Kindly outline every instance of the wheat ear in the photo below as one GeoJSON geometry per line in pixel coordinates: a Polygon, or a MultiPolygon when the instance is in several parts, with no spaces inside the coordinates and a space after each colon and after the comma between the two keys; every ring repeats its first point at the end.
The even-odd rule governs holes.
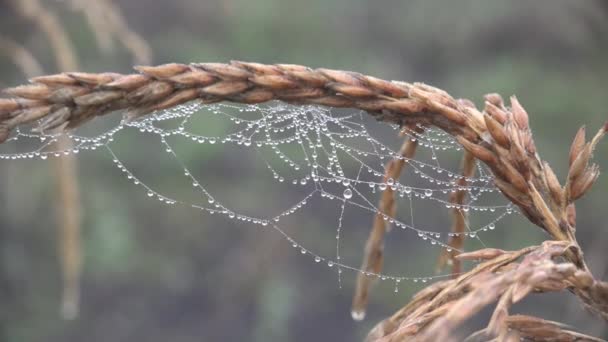
{"type": "MultiPolygon", "coordinates": [[[[139,74],[125,75],[113,73],[65,73],[34,78],[31,84],[5,90],[12,98],[0,99],[0,141],[6,140],[12,128],[41,120],[38,129],[43,131],[74,128],[95,117],[124,109],[126,119],[131,120],[159,109],[169,108],[189,101],[198,100],[207,103],[222,101],[257,103],[274,100],[298,104],[308,103],[334,107],[360,108],[381,121],[405,126],[416,125],[437,127],[454,136],[473,157],[483,162],[491,169],[496,186],[511,200],[530,221],[545,230],[555,243],[518,253],[498,253],[492,250],[479,250],[477,257],[486,257],[492,265],[482,283],[484,291],[465,291],[467,300],[475,300],[480,304],[467,311],[469,315],[499,296],[510,296],[499,302],[497,310],[504,312],[508,305],[545,283],[568,289],[578,296],[588,308],[608,320],[608,285],[594,279],[585,264],[575,236],[575,222],[572,215],[574,201],[587,193],[599,174],[597,166],[589,164],[593,150],[608,129],[605,124],[589,142],[577,135],[570,154],[571,162],[566,183],[562,186],[546,163],[538,156],[528,121],[528,114],[515,97],[510,98],[510,107],[496,94],[488,94],[483,112],[479,110],[469,101],[455,99],[444,91],[424,84],[388,81],[352,72],[284,64],[274,65],[240,62],[231,63],[173,64],[150,67],[137,67],[139,74]],[[512,274],[514,268],[518,281],[503,281],[503,274],[512,274]],[[554,258],[563,258],[567,263],[555,265],[554,258]],[[510,262],[503,261],[508,254],[510,262]],[[544,282],[538,283],[535,276],[544,282]]],[[[461,301],[452,299],[426,313],[429,323],[415,334],[423,338],[446,331],[468,315],[449,310],[463,306],[461,301]]],[[[445,286],[471,285],[475,269],[445,286]]],[[[496,313],[492,331],[499,334],[506,321],[504,314],[496,313]]],[[[409,321],[405,320],[391,320],[393,325],[409,321]]],[[[413,312],[425,312],[421,306],[413,312]]]]}

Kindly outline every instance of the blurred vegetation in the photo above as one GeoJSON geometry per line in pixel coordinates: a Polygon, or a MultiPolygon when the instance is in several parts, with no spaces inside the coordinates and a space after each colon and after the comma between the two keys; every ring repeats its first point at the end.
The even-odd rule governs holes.
{"type": "MultiPolygon", "coordinates": [[[[368,317],[362,324],[351,321],[349,310],[355,275],[344,273],[342,289],[337,286],[336,273],[296,254],[279,236],[215,217],[203,216],[183,208],[167,208],[149,200],[118,173],[102,151],[79,155],[83,208],[83,240],[85,256],[81,314],[75,321],[63,321],[58,313],[62,281],[57,260],[53,186],[48,163],[40,161],[0,162],[0,337],[1,341],[155,341],[246,340],[255,341],[360,340],[375,323],[400,307],[420,286],[404,283],[396,295],[391,284],[381,283],[373,294],[368,317]]],[[[426,82],[480,103],[483,93],[516,94],[530,114],[532,127],[541,155],[552,163],[558,176],[565,176],[568,148],[577,128],[584,123],[592,132],[608,118],[608,5],[602,1],[457,1],[340,0],[332,1],[236,0],[114,1],[130,25],[152,47],[153,63],[246,60],[268,63],[296,63],[310,66],[353,70],[389,79],[426,82]]],[[[262,168],[245,175],[238,170],[253,157],[225,151],[218,145],[207,149],[184,143],[180,152],[199,173],[202,179],[240,207],[274,213],[301,196],[293,192],[280,192],[262,168]],[[262,194],[272,200],[260,201],[262,194]]],[[[69,1],[48,1],[42,3],[59,17],[75,47],[83,71],[128,71],[135,62],[126,48],[101,51],[83,14],[72,9],[69,1]]],[[[606,279],[608,227],[604,216],[608,178],[603,175],[590,195],[578,203],[578,238],[596,276],[606,279]]],[[[115,144],[121,159],[144,178],[183,197],[187,190],[173,186],[177,171],[159,157],[161,149],[147,146],[141,135],[123,136],[115,144]]],[[[47,72],[57,71],[47,38],[32,22],[16,14],[9,2],[0,0],[0,36],[8,37],[29,50],[47,72]]],[[[568,323],[585,332],[608,338],[606,326],[581,310],[575,300],[565,296],[531,299],[520,306],[530,313],[568,323]]],[[[387,248],[388,266],[397,273],[431,274],[438,251],[416,241],[390,236],[387,248]]],[[[338,208],[318,208],[318,215],[290,221],[290,230],[315,249],[332,251],[338,208]]],[[[542,233],[522,219],[509,218],[483,240],[492,247],[514,248],[540,241],[542,233]]],[[[347,217],[349,257],[356,266],[372,219],[371,214],[347,217]]],[[[0,51],[0,87],[23,83],[26,78],[5,53],[0,51]]],[[[607,147],[603,143],[595,155],[602,169],[608,169],[607,147]]],[[[431,210],[417,207],[417,217],[432,216],[431,210]]]]}

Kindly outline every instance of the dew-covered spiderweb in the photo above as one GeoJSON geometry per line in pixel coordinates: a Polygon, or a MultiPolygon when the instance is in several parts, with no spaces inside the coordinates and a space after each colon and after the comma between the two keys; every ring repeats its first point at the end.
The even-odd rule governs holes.
{"type": "MultiPolygon", "coordinates": [[[[396,217],[383,216],[393,228],[387,239],[401,238],[422,248],[451,250],[446,241],[455,234],[463,234],[467,240],[483,246],[483,234],[494,230],[501,219],[514,211],[510,204],[499,195],[486,168],[479,163],[474,177],[467,179],[466,186],[458,186],[461,147],[448,135],[438,129],[426,128],[422,135],[409,130],[400,136],[400,128],[376,122],[365,113],[351,110],[338,110],[306,105],[298,106],[274,102],[260,105],[208,104],[193,103],[150,114],[132,122],[101,118],[69,134],[74,143],[74,149],[63,151],[52,150],[58,135],[35,133],[32,129],[20,128],[0,149],[0,160],[46,159],[71,154],[94,153],[104,155],[117,169],[113,176],[129,179],[130,191],[141,193],[141,199],[167,206],[183,206],[200,217],[202,223],[208,215],[220,216],[234,226],[246,225],[250,229],[272,230],[293,247],[293,252],[309,258],[311,263],[330,268],[335,274],[340,286],[345,272],[364,272],[368,276],[395,283],[395,292],[402,281],[425,282],[441,276],[431,270],[415,274],[399,261],[379,274],[362,271],[359,266],[367,233],[371,227],[381,192],[389,187],[394,190],[398,208],[396,217]],[[397,152],[404,139],[417,139],[419,144],[415,159],[406,159],[407,168],[399,179],[383,179],[386,162],[396,158],[405,159],[397,152]],[[465,233],[451,233],[449,223],[449,194],[458,190],[467,192],[467,200],[459,209],[470,217],[465,233]],[[301,232],[298,223],[315,221],[325,233],[321,245],[301,232]],[[146,175],[161,165],[170,165],[163,175],[171,181],[160,184],[146,175]],[[139,144],[138,158],[147,160],[145,165],[130,166],[134,157],[124,152],[130,144],[139,144]],[[217,172],[228,172],[231,181],[216,185],[217,172]],[[223,159],[231,168],[220,171],[213,164],[223,159]],[[344,239],[356,241],[345,245],[344,239]]],[[[193,229],[188,227],[170,229],[193,229]]]]}

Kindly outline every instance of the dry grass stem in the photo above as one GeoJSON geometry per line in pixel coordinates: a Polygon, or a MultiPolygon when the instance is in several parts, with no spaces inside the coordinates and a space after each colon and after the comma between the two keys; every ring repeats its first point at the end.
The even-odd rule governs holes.
{"type": "MultiPolygon", "coordinates": [[[[467,213],[462,209],[466,199],[467,191],[463,189],[450,194],[449,200],[452,207],[451,211],[452,223],[451,232],[456,235],[451,236],[448,242],[448,246],[450,246],[451,250],[443,249],[439,257],[437,267],[437,272],[441,271],[447,264],[452,264],[452,274],[456,275],[461,273],[462,267],[460,259],[456,258],[458,251],[463,249],[465,236],[464,234],[467,224],[467,213]]],[[[457,184],[460,188],[466,187],[468,179],[474,176],[475,170],[475,158],[470,152],[465,151],[461,162],[462,176],[458,179],[457,184]]]]}
{"type": "MultiPolygon", "coordinates": [[[[76,158],[72,155],[69,155],[56,159],[53,165],[57,181],[58,206],[56,206],[58,219],[58,245],[62,274],[63,288],[61,310],[62,316],[67,319],[74,319],[78,314],[79,308],[80,286],[79,287],[82,259],[81,253],[80,232],[81,211],[76,158]]],[[[12,1],[16,12],[35,23],[48,38],[59,69],[65,71],[78,69],[77,56],[67,34],[63,28],[59,19],[54,13],[45,9],[38,0],[26,0],[24,1],[12,1]]],[[[60,151],[72,150],[73,146],[72,140],[66,137],[60,137],[54,147],[60,151]]],[[[30,77],[39,76],[42,72],[37,73],[33,75],[24,70],[25,74],[30,77]]]]}
{"type": "MultiPolygon", "coordinates": [[[[505,336],[504,340],[508,341],[508,338],[514,338],[513,341],[529,340],[543,342],[573,342],[578,341],[601,342],[605,340],[573,331],[567,326],[560,323],[546,320],[535,317],[524,315],[511,315],[504,320],[509,329],[509,337],[505,336]]],[[[468,336],[464,342],[478,342],[494,340],[489,332],[485,329],[468,336]]]]}
{"type": "MultiPolygon", "coordinates": [[[[62,306],[61,311],[64,318],[73,320],[78,314],[79,308],[80,286],[79,287],[82,261],[80,229],[81,221],[80,195],[78,183],[77,162],[75,158],[64,158],[55,158],[55,173],[57,177],[57,184],[58,196],[60,205],[57,205],[59,232],[59,246],[62,270],[63,284],[62,306]]],[[[60,150],[70,150],[73,146],[72,141],[66,136],[62,136],[55,145],[60,150]]]]}
{"type": "MultiPolygon", "coordinates": [[[[384,258],[384,239],[385,235],[390,229],[390,224],[388,220],[395,217],[396,213],[396,206],[394,190],[392,184],[398,179],[406,165],[407,161],[414,157],[418,144],[418,140],[406,137],[404,142],[400,149],[399,154],[401,158],[396,158],[388,162],[385,168],[385,174],[382,180],[383,183],[392,183],[383,192],[379,201],[378,210],[374,217],[373,225],[364,250],[364,257],[361,269],[365,273],[359,273],[357,276],[356,288],[354,293],[351,311],[353,318],[360,320],[364,318],[369,296],[370,289],[376,279],[369,277],[367,273],[380,274],[382,270],[384,258]]],[[[408,131],[418,134],[422,133],[422,129],[415,126],[407,127],[400,132],[402,136],[406,135],[408,131]]]]}
{"type": "Polygon", "coordinates": [[[94,35],[99,49],[104,52],[110,52],[114,50],[114,40],[119,41],[131,54],[135,63],[147,64],[152,62],[152,50],[144,39],[138,34],[130,28],[121,11],[111,0],[72,0],[71,3],[72,8],[83,13],[94,35]]]}
{"type": "Polygon", "coordinates": [[[24,74],[30,77],[38,76],[43,74],[43,70],[37,59],[23,46],[7,37],[0,35],[0,54],[7,56],[24,74]]]}

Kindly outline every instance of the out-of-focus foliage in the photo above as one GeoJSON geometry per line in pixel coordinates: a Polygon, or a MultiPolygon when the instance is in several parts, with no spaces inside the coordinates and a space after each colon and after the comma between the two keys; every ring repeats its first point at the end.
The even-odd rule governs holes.
{"type": "MultiPolygon", "coordinates": [[[[111,341],[290,340],[359,340],[377,321],[399,308],[418,287],[405,284],[396,295],[390,285],[380,285],[372,297],[368,318],[362,323],[352,322],[349,312],[354,276],[346,273],[342,289],[338,288],[335,274],[299,256],[277,235],[233,225],[231,221],[201,216],[187,209],[161,207],[134,189],[113,168],[106,154],[87,153],[79,156],[84,216],[83,229],[85,258],[81,315],[75,321],[62,321],[58,314],[60,286],[52,197],[53,186],[48,163],[37,161],[1,162],[0,172],[0,341],[111,341]]],[[[608,6],[603,1],[440,1],[356,0],[323,1],[245,0],[201,1],[115,0],[132,29],[139,33],[152,47],[154,63],[247,60],[269,63],[297,63],[311,66],[354,70],[389,79],[427,82],[480,103],[483,93],[516,94],[527,109],[539,149],[561,177],[565,176],[569,144],[579,125],[585,124],[593,131],[608,118],[608,6]]],[[[294,196],[298,194],[274,193],[270,177],[238,173],[239,164],[248,160],[224,154],[220,146],[201,151],[200,145],[184,146],[181,153],[203,173],[205,181],[225,190],[225,196],[253,209],[264,209],[260,196],[294,196]]],[[[100,51],[82,13],[70,10],[67,1],[44,1],[44,5],[58,15],[73,42],[84,71],[129,71],[133,62],[128,50],[117,47],[111,51],[100,51]]],[[[605,213],[608,178],[601,175],[595,190],[578,204],[578,238],[596,275],[601,278],[608,268],[605,251],[608,235],[605,213]]],[[[57,70],[46,37],[31,22],[15,14],[7,2],[0,2],[0,35],[24,45],[49,73],[57,70]]],[[[574,299],[542,297],[523,303],[528,313],[572,324],[581,331],[606,337],[608,333],[603,323],[582,312],[574,299]]],[[[137,136],[124,137],[115,148],[130,165],[161,187],[170,187],[177,171],[162,173],[163,167],[154,168],[161,149],[144,149],[137,136]]],[[[387,253],[395,269],[430,274],[438,251],[402,239],[397,243],[388,242],[387,253]]],[[[540,241],[541,233],[523,220],[510,220],[485,238],[486,245],[512,249],[540,241]]],[[[290,229],[307,232],[305,236],[313,246],[331,247],[334,226],[323,226],[320,218],[310,217],[290,229]]],[[[22,83],[25,78],[5,54],[0,54],[0,87],[22,83]]],[[[351,217],[348,231],[362,247],[373,217],[351,217]]],[[[603,144],[595,154],[602,169],[608,169],[607,148],[603,144]]],[[[417,217],[432,215],[417,207],[417,217]]],[[[337,214],[330,207],[324,215],[337,214]]]]}

